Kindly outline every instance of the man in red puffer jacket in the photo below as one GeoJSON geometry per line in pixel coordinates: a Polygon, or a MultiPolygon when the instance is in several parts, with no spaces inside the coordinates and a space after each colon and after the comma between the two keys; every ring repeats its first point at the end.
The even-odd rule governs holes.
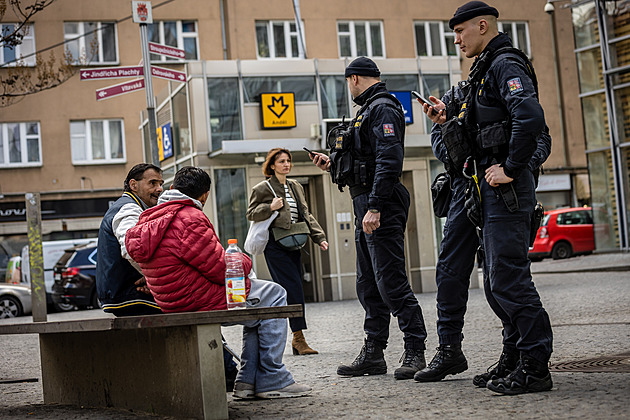
{"type": "MultiPolygon", "coordinates": [[[[163,312],[184,312],[226,309],[225,274],[224,251],[212,225],[202,210],[209,195],[211,181],[209,175],[200,168],[184,167],[177,172],[170,190],[163,193],[158,200],[158,205],[143,212],[137,225],[127,232],[125,243],[128,253],[141,267],[151,292],[163,312]]],[[[243,349],[241,357],[241,369],[238,374],[234,388],[234,396],[241,398],[280,398],[304,396],[310,393],[310,387],[296,383],[282,361],[287,333],[287,321],[283,318],[243,322],[243,349]]],[[[246,279],[247,307],[286,306],[286,291],[280,286],[272,282],[256,279],[250,258],[244,254],[243,267],[245,273],[249,273],[246,279]]]]}

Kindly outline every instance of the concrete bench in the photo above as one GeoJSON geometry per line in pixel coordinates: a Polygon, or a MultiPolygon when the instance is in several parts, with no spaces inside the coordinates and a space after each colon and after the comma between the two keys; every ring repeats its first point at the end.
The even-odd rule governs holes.
{"type": "MultiPolygon", "coordinates": [[[[0,323],[0,334],[39,334],[44,403],[125,408],[170,416],[210,419],[228,419],[228,412],[220,325],[224,323],[234,323],[248,320],[303,316],[302,305],[202,312],[126,317],[116,317],[100,312],[96,318],[37,322],[24,322],[17,318],[10,323],[0,323]]],[[[80,316],[81,312],[74,312],[74,316],[80,316]]]]}

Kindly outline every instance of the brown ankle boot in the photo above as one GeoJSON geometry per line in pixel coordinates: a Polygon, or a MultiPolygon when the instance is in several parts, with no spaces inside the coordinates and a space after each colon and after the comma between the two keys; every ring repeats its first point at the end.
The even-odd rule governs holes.
{"type": "Polygon", "coordinates": [[[317,351],[310,348],[305,339],[302,330],[293,332],[292,349],[294,355],[299,355],[318,354],[317,351]]]}

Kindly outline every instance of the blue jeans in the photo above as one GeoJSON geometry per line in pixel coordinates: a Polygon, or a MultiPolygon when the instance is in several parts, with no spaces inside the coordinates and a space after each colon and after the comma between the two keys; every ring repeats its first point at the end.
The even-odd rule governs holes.
{"type": "MultiPolygon", "coordinates": [[[[287,321],[283,318],[246,321],[238,324],[243,325],[243,345],[241,357],[241,367],[235,381],[255,385],[255,392],[257,393],[280,389],[290,385],[295,382],[291,374],[282,362],[287,336],[287,321]]],[[[278,284],[266,280],[251,279],[251,288],[247,300],[247,308],[282,306],[286,305],[286,291],[278,284]]]]}

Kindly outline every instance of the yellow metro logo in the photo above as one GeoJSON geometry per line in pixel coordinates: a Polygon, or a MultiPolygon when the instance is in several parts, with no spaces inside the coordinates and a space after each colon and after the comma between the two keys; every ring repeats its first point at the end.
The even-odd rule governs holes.
{"type": "Polygon", "coordinates": [[[291,93],[265,93],[261,94],[262,128],[266,129],[285,128],[291,128],[296,126],[296,117],[294,93],[290,92],[291,93]]]}

